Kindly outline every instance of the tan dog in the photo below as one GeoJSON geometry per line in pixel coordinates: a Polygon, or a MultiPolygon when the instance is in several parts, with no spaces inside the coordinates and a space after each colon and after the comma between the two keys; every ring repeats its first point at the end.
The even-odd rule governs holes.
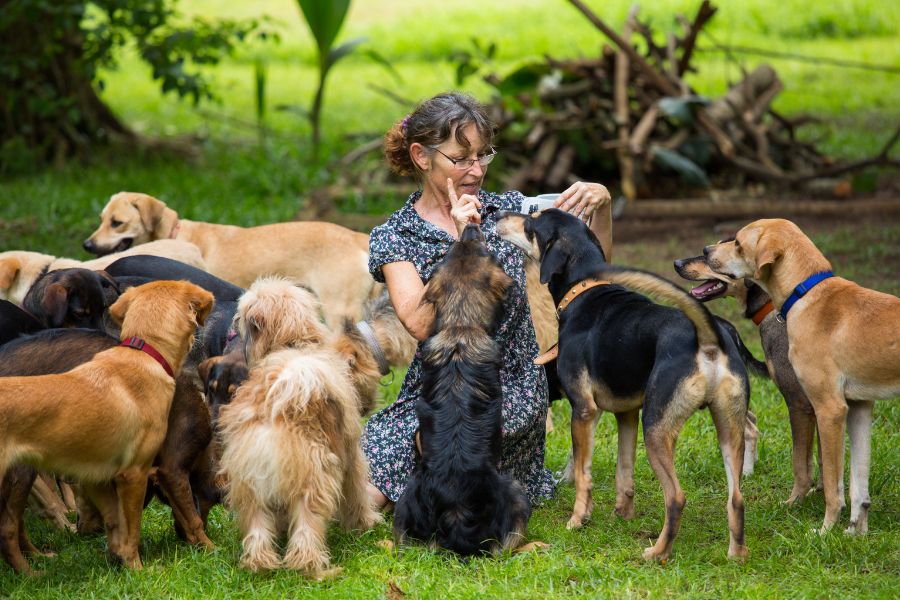
{"type": "Polygon", "coordinates": [[[218,424],[223,449],[220,464],[226,483],[226,502],[235,512],[243,537],[241,565],[253,571],[290,568],[316,579],[331,577],[340,570],[331,568],[326,536],[329,521],[337,513],[344,527],[368,529],[382,518],[370,505],[366,492],[367,466],[359,444],[361,432],[358,403],[345,359],[328,345],[329,331],[318,321],[318,303],[311,293],[277,277],[258,280],[240,299],[235,323],[247,349],[250,377],[239,386],[232,401],[220,409],[218,424]],[[288,534],[284,556],[279,558],[277,543],[280,532],[288,534]]]}
{"type": "Polygon", "coordinates": [[[828,277],[807,289],[785,315],[785,303],[791,300],[797,286],[815,274],[831,271],[831,264],[794,223],[781,219],[763,219],[749,224],[738,232],[735,241],[705,248],[711,269],[733,278],[749,277],[768,292],[775,306],[786,317],[790,362],[815,412],[821,446],[826,512],[821,532],[825,532],[837,521],[841,505],[839,483],[843,475],[843,445],[845,421],[848,425],[851,447],[851,512],[848,533],[866,533],[869,503],[868,480],[873,401],[900,396],[900,298],[865,288],[840,277],[828,277]]]}
{"type": "Polygon", "coordinates": [[[111,318],[121,326],[121,339],[138,338],[130,347],[118,346],[99,353],[91,360],[63,374],[0,378],[0,475],[14,462],[26,462],[43,469],[71,476],[82,481],[84,490],[100,508],[106,526],[110,553],[129,567],[142,568],[138,548],[142,510],[148,474],[166,433],[167,419],[176,381],[163,365],[164,361],[176,376],[190,347],[198,324],[203,323],[213,304],[213,295],[191,283],[155,282],[129,289],[109,309],[111,318]],[[151,347],[159,354],[156,358],[149,353],[151,347]]]}
{"type": "Polygon", "coordinates": [[[82,268],[100,271],[113,262],[126,256],[141,255],[150,255],[171,258],[206,271],[206,266],[198,246],[179,240],[160,240],[150,244],[106,255],[100,258],[84,261],[27,251],[8,251],[0,253],[0,299],[6,299],[20,306],[30,287],[44,270],[52,271],[67,268],[82,268]]]}
{"type": "Polygon", "coordinates": [[[321,222],[301,222],[279,223],[247,228],[180,219],[177,213],[163,202],[146,194],[125,192],[113,195],[101,214],[101,224],[85,243],[85,249],[100,255],[151,241],[170,238],[187,241],[199,246],[210,273],[246,289],[258,277],[266,275],[280,275],[311,288],[320,298],[329,324],[333,330],[339,329],[343,317],[359,320],[363,304],[369,297],[375,283],[368,271],[368,236],[331,223],[321,222]]]}

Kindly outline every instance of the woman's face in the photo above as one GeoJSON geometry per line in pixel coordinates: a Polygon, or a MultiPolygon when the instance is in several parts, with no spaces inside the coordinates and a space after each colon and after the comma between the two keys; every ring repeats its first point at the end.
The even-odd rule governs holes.
{"type": "Polygon", "coordinates": [[[491,148],[480,138],[475,124],[471,124],[463,128],[463,134],[470,144],[468,148],[462,145],[456,140],[455,131],[451,133],[448,139],[435,146],[436,150],[427,157],[427,168],[424,172],[425,185],[431,188],[433,192],[450,202],[447,190],[447,178],[451,179],[458,197],[464,194],[477,195],[488,167],[475,160],[471,166],[460,164],[454,165],[453,160],[468,159],[476,159],[490,152],[491,148]]]}

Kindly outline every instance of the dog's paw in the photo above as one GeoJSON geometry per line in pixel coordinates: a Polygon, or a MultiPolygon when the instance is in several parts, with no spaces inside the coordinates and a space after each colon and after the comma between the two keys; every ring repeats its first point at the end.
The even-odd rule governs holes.
{"type": "Polygon", "coordinates": [[[645,549],[642,554],[642,558],[646,561],[656,561],[663,565],[667,564],[670,553],[659,549],[655,545],[645,549]]]}
{"type": "Polygon", "coordinates": [[[567,530],[579,529],[586,523],[590,515],[580,516],[573,514],[569,520],[566,525],[567,530]]]}
{"type": "Polygon", "coordinates": [[[534,541],[522,545],[518,547],[513,551],[518,554],[529,552],[542,551],[550,548],[550,544],[540,541],[534,541]]]}
{"type": "Polygon", "coordinates": [[[635,511],[633,501],[632,502],[617,504],[613,512],[620,518],[624,520],[630,520],[634,519],[635,515],[635,511]]]}
{"type": "Polygon", "coordinates": [[[393,551],[395,547],[393,540],[387,539],[378,541],[375,545],[389,552],[393,551]]]}
{"type": "Polygon", "coordinates": [[[859,536],[867,534],[867,525],[862,525],[858,522],[851,521],[848,527],[844,530],[845,535],[855,536],[859,536]]]}
{"type": "Polygon", "coordinates": [[[333,579],[339,576],[343,572],[343,568],[339,566],[335,567],[331,567],[331,568],[319,571],[317,573],[313,574],[312,578],[317,581],[325,581],[333,579]]]}
{"type": "Polygon", "coordinates": [[[745,561],[749,556],[749,550],[747,546],[743,545],[738,545],[729,548],[728,555],[728,559],[739,561],[745,561]]]}

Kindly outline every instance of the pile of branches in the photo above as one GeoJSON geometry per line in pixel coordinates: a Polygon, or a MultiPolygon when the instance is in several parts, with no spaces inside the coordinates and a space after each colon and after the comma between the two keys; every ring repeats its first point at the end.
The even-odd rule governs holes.
{"type": "MultiPolygon", "coordinates": [[[[723,96],[714,100],[698,96],[685,81],[685,75],[696,70],[691,64],[701,31],[718,10],[708,0],[704,0],[691,20],[679,15],[682,33],[665,35],[665,42],[637,17],[637,5],[632,8],[620,33],[610,27],[579,0],[569,0],[610,41],[596,58],[558,59],[551,57],[523,65],[502,78],[492,73],[482,76],[496,91],[487,107],[498,126],[496,145],[500,152],[488,174],[487,189],[516,189],[528,194],[560,191],[576,180],[604,182],[627,199],[704,196],[704,189],[744,189],[754,181],[780,188],[802,188],[841,197],[852,192],[848,181],[839,176],[872,165],[900,166],[888,153],[900,136],[900,128],[876,156],[851,162],[837,162],[798,137],[798,128],[817,119],[806,116],[787,118],[770,107],[783,86],[772,67],[764,64],[747,74],[723,96]]],[[[311,199],[321,208],[334,200],[409,193],[409,184],[394,181],[374,155],[382,146],[377,139],[342,159],[338,182],[311,199]]],[[[461,53],[457,74],[472,75],[482,69],[471,53],[461,53]]],[[[489,60],[493,45],[488,52],[477,46],[478,54],[489,60]]]]}
{"type": "Polygon", "coordinates": [[[765,64],[748,73],[721,98],[710,100],[696,95],[685,81],[701,31],[718,10],[707,0],[702,3],[691,21],[679,15],[683,35],[667,34],[663,45],[647,24],[638,19],[636,6],[632,8],[621,32],[616,32],[579,0],[569,0],[611,41],[597,58],[562,60],[546,57],[544,62],[524,66],[505,78],[487,77],[498,92],[490,107],[500,130],[498,143],[506,160],[501,187],[529,192],[559,191],[575,180],[620,181],[621,193],[628,199],[692,194],[698,188],[741,186],[751,180],[784,186],[847,185],[835,179],[845,173],[872,165],[900,165],[887,154],[900,135],[898,130],[876,157],[840,164],[797,137],[798,127],[812,120],[808,117],[788,118],[771,109],[771,103],[783,87],[773,68],[765,64]],[[643,51],[637,51],[634,39],[638,40],[643,51]]]}

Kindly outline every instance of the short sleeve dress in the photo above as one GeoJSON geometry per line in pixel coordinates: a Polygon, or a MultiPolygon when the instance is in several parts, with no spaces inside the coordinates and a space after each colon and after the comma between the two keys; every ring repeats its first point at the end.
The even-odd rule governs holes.
{"type": "MultiPolygon", "coordinates": [[[[548,391],[544,369],[531,361],[539,354],[525,292],[524,256],[518,248],[500,238],[496,231],[497,213],[501,210],[519,210],[523,196],[518,191],[497,194],[481,191],[478,196],[481,203],[482,230],[488,247],[496,256],[505,272],[515,280],[506,298],[503,320],[494,338],[502,352],[500,377],[503,397],[503,443],[501,469],[510,474],[524,486],[533,504],[553,495],[555,485],[552,475],[544,466],[545,436],[548,391]]],[[[416,401],[422,392],[421,343],[404,379],[396,401],[371,417],[367,423],[362,441],[364,451],[369,461],[372,482],[390,501],[398,500],[414,467],[414,436],[418,426],[415,410],[416,401]]],[[[369,270],[377,281],[384,282],[382,265],[403,261],[412,262],[424,284],[455,240],[450,234],[421,218],[413,206],[422,194],[418,192],[411,195],[403,207],[391,215],[387,222],[371,231],[370,239],[369,270]]]]}

